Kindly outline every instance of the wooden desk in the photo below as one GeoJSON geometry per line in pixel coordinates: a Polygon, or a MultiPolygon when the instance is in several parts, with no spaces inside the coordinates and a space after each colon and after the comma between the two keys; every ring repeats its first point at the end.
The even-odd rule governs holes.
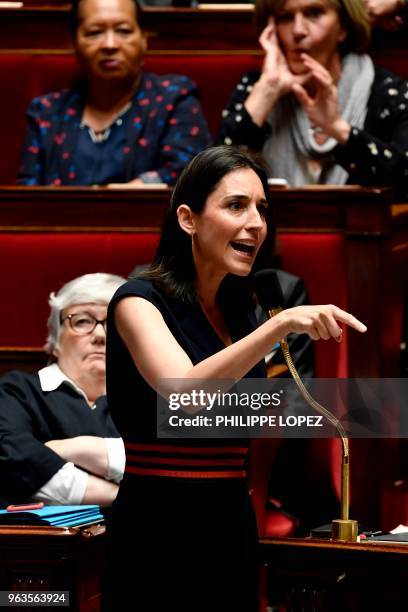
{"type": "Polygon", "coordinates": [[[268,593],[271,603],[286,604],[284,609],[293,612],[354,612],[377,611],[402,612],[407,610],[406,583],[408,576],[408,545],[388,545],[353,543],[336,543],[322,540],[283,538],[281,539],[262,539],[260,547],[262,560],[268,568],[268,593]]]}
{"type": "MultiPolygon", "coordinates": [[[[97,232],[103,230],[145,232],[155,230],[160,231],[164,213],[169,203],[171,192],[170,188],[122,189],[111,189],[104,187],[30,187],[0,186],[0,232],[26,232],[49,231],[57,233],[75,231],[97,232]]],[[[299,188],[275,188],[271,190],[274,204],[274,218],[279,232],[342,232],[348,238],[383,238],[391,236],[393,225],[392,216],[398,212],[408,213],[408,205],[392,205],[392,191],[388,188],[369,188],[347,185],[342,187],[314,186],[299,188]]]]}
{"type": "Polygon", "coordinates": [[[32,591],[61,590],[70,592],[70,608],[61,608],[73,612],[98,612],[100,603],[101,567],[103,557],[105,526],[97,525],[86,528],[61,528],[41,526],[37,527],[23,526],[0,526],[0,590],[13,591],[32,591]]]}

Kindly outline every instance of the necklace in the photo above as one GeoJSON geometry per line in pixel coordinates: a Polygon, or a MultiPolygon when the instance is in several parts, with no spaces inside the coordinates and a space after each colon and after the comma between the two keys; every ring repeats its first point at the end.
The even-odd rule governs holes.
{"type": "Polygon", "coordinates": [[[83,120],[81,121],[80,126],[81,129],[87,128],[91,139],[95,143],[99,143],[103,142],[108,139],[111,131],[111,129],[114,123],[121,125],[122,123],[121,116],[127,112],[131,106],[131,101],[128,101],[122,108],[122,109],[113,115],[110,119],[108,124],[101,129],[95,130],[90,126],[83,120]]]}

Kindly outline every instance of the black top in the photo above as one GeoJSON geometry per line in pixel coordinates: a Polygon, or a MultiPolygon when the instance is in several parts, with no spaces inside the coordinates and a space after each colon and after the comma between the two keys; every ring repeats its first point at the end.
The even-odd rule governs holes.
{"type": "Polygon", "coordinates": [[[52,450],[43,444],[48,441],[86,435],[102,437],[119,437],[108,411],[106,396],[102,396],[96,401],[94,410],[90,408],[85,399],[66,381],[55,390],[47,392],[42,391],[38,374],[31,374],[14,371],[0,378],[0,504],[19,503],[28,499],[50,479],[66,462],[52,450]]]}
{"type": "MultiPolygon", "coordinates": [[[[113,318],[115,305],[123,298],[129,296],[143,297],[158,308],[175,339],[189,356],[193,364],[197,364],[225,347],[205,316],[198,302],[191,304],[180,303],[163,296],[149,280],[138,279],[130,281],[120,287],[112,299],[108,311],[107,362],[107,391],[112,417],[125,442],[135,443],[156,441],[156,392],[148,385],[135,366],[131,356],[116,330],[113,318]]],[[[257,325],[254,313],[245,314],[229,307],[225,312],[221,305],[233,343],[254,330],[257,325]]],[[[260,361],[245,377],[265,378],[266,374],[264,361],[260,361]]],[[[212,445],[242,445],[238,440],[205,440],[212,445]]],[[[166,443],[177,444],[177,441],[166,441],[166,443]]],[[[166,354],[162,353],[161,358],[166,359],[166,354]]]]}
{"type": "MultiPolygon", "coordinates": [[[[408,82],[386,69],[375,67],[375,77],[367,107],[367,113],[364,126],[361,130],[353,126],[348,140],[344,145],[338,144],[334,150],[334,161],[342,166],[349,174],[348,183],[366,185],[392,185],[399,197],[405,199],[408,194],[408,82]]],[[[262,127],[256,126],[243,104],[261,74],[257,71],[252,71],[243,75],[235,89],[228,104],[223,113],[224,118],[216,139],[216,144],[244,145],[259,152],[263,147],[266,140],[274,137],[267,121],[262,127]]]]}

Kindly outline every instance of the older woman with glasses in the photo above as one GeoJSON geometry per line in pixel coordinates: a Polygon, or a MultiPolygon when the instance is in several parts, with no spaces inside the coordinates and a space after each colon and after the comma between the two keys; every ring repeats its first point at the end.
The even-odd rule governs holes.
{"type": "Polygon", "coordinates": [[[105,392],[105,362],[107,305],[115,291],[125,281],[120,276],[102,273],[84,275],[65,284],[58,293],[51,293],[49,301],[51,310],[48,322],[49,332],[45,348],[53,363],[34,374],[14,371],[0,379],[0,479],[1,483],[0,505],[30,501],[42,501],[48,504],[80,504],[94,503],[109,507],[116,496],[124,468],[124,445],[109,415],[105,392]]]}

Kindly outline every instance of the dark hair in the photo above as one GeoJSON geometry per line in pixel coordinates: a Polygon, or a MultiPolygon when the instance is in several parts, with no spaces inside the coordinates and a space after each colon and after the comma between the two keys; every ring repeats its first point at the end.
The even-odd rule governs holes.
{"type": "MultiPolygon", "coordinates": [[[[350,52],[363,53],[366,51],[370,41],[371,31],[369,16],[362,0],[328,0],[329,5],[337,11],[342,25],[347,33],[346,40],[339,45],[341,54],[350,52]]],[[[286,0],[256,0],[255,5],[255,22],[259,33],[266,27],[269,17],[276,15],[283,5],[286,0]]]]}
{"type": "MultiPolygon", "coordinates": [[[[216,188],[225,175],[236,170],[248,168],[253,170],[261,180],[268,204],[266,220],[267,224],[267,236],[257,256],[251,273],[265,266],[274,245],[275,232],[272,217],[272,208],[267,179],[265,163],[261,158],[250,155],[230,146],[219,146],[206,149],[197,155],[184,169],[176,183],[164,221],[158,248],[154,261],[146,272],[140,276],[154,281],[169,297],[189,303],[195,302],[196,298],[193,286],[195,271],[192,253],[191,237],[180,228],[176,211],[181,204],[187,204],[194,213],[202,213],[208,197],[216,188]]],[[[228,274],[225,281],[229,289],[228,295],[249,287],[248,277],[243,278],[228,274]]],[[[240,295],[241,300],[245,296],[240,295]]]]}
{"type": "MultiPolygon", "coordinates": [[[[79,12],[80,3],[87,0],[72,0],[72,1],[69,13],[69,25],[70,31],[72,38],[74,38],[78,29],[80,21],[79,12]]],[[[136,18],[141,28],[142,26],[142,12],[139,7],[138,0],[132,0],[135,6],[135,12],[136,18]]]]}

